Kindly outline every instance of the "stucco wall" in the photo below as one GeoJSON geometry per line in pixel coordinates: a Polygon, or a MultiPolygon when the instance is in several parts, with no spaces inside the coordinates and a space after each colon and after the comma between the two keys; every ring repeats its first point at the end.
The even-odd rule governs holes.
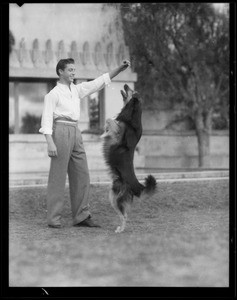
{"type": "MultiPolygon", "coordinates": [[[[144,168],[198,168],[198,148],[197,137],[193,131],[180,132],[168,131],[163,131],[154,135],[143,135],[139,143],[137,148],[139,156],[144,168]]],[[[210,137],[210,168],[229,168],[229,135],[227,131],[213,131],[210,137]]]]}
{"type": "MultiPolygon", "coordinates": [[[[165,132],[155,135],[143,135],[137,147],[134,163],[136,168],[194,168],[198,167],[197,139],[194,132],[178,133],[165,132]]],[[[43,135],[9,135],[9,168],[10,173],[19,172],[48,172],[50,160],[47,154],[47,145],[43,135]]],[[[210,168],[229,168],[229,137],[228,132],[213,132],[210,138],[210,168]]],[[[99,136],[83,134],[84,145],[87,154],[89,169],[94,170],[105,170],[106,168],[102,153],[102,142],[99,136]]]]}

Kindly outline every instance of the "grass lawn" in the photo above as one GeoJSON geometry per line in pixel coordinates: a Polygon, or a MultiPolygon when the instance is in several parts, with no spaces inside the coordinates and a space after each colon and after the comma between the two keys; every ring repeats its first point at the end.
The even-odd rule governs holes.
{"type": "Polygon", "coordinates": [[[101,185],[91,187],[90,195],[91,199],[91,211],[94,219],[103,228],[80,228],[72,227],[72,223],[68,187],[65,191],[65,209],[63,215],[63,229],[51,229],[46,226],[46,187],[22,188],[10,189],[9,272],[10,286],[101,286],[117,286],[210,287],[229,287],[229,180],[219,180],[215,181],[181,182],[175,183],[158,183],[158,192],[151,198],[143,201],[135,199],[129,215],[129,219],[124,233],[118,234],[114,232],[119,222],[118,217],[108,201],[108,194],[109,186],[101,185]]]}

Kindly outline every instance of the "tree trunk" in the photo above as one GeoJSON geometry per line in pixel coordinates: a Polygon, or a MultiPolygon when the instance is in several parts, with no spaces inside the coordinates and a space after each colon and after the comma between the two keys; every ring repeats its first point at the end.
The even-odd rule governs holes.
{"type": "Polygon", "coordinates": [[[199,166],[201,168],[208,168],[210,165],[210,137],[211,117],[211,110],[205,114],[202,109],[203,108],[199,108],[196,115],[195,121],[197,138],[198,140],[198,146],[199,166]]]}
{"type": "Polygon", "coordinates": [[[198,142],[199,163],[199,167],[202,168],[208,168],[210,165],[210,137],[209,133],[205,130],[196,130],[198,142]]]}

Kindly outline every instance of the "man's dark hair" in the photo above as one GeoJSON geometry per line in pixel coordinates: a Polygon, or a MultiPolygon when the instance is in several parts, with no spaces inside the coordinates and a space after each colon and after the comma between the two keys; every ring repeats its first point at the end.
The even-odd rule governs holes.
{"type": "Polygon", "coordinates": [[[57,64],[56,68],[56,72],[59,77],[60,73],[59,75],[59,69],[63,70],[65,69],[67,64],[73,64],[75,63],[74,59],[70,58],[66,58],[68,59],[63,59],[59,60],[59,62],[57,64]]]}

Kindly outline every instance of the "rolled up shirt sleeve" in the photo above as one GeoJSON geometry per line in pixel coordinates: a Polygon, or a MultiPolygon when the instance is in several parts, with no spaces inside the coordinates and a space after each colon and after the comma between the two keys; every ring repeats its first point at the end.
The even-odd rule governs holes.
{"type": "Polygon", "coordinates": [[[56,106],[57,101],[57,97],[55,95],[51,94],[47,94],[44,99],[44,106],[41,121],[41,127],[39,130],[40,133],[44,134],[48,134],[52,135],[53,131],[53,117],[56,106]]]}
{"type": "Polygon", "coordinates": [[[110,78],[109,73],[106,73],[91,81],[87,82],[83,82],[79,84],[76,85],[77,90],[79,95],[79,98],[82,99],[87,96],[105,87],[105,85],[109,85],[111,83],[111,79],[110,78]]]}

